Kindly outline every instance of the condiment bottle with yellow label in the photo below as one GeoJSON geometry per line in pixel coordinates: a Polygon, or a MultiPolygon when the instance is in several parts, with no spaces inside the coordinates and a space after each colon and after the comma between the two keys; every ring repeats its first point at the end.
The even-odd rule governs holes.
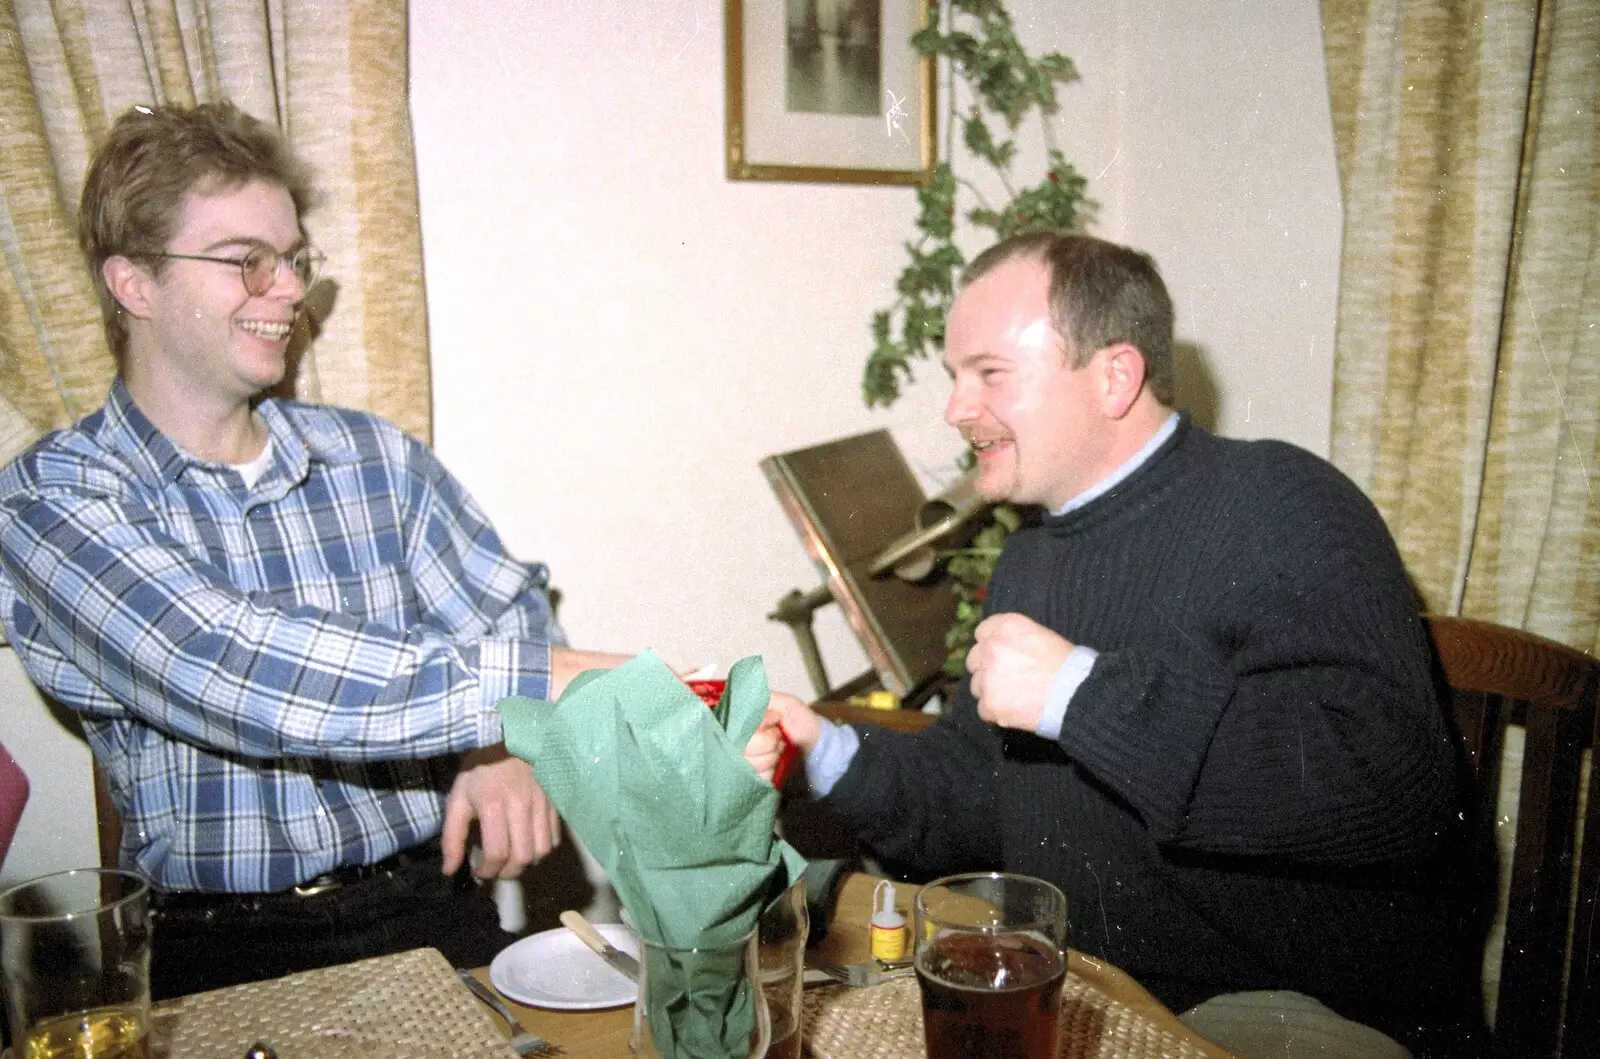
{"type": "Polygon", "coordinates": [[[872,956],[881,961],[897,961],[905,959],[907,936],[905,917],[895,907],[896,891],[892,880],[883,880],[878,883],[874,893],[874,911],[870,921],[870,945],[872,956]]]}

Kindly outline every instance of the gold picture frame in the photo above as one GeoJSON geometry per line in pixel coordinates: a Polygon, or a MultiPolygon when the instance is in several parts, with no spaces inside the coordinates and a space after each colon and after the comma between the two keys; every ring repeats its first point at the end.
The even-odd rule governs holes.
{"type": "Polygon", "coordinates": [[[937,6],[927,0],[876,0],[876,6],[848,0],[811,0],[799,5],[783,0],[725,0],[727,125],[726,132],[727,177],[732,180],[914,185],[927,183],[936,163],[935,61],[921,57],[910,43],[911,35],[937,16],[937,6]]]}

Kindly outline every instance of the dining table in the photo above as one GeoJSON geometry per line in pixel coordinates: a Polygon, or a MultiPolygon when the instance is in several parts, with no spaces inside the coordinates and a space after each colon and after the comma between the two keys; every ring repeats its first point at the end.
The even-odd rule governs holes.
{"type": "MultiPolygon", "coordinates": [[[[1064,1007],[1076,995],[1084,1031],[1073,1055],[1097,1056],[1103,1059],[1144,1059],[1145,1055],[1228,1059],[1229,1053],[1198,1036],[1129,975],[1107,963],[1070,949],[1064,1007]]],[[[803,1054],[824,1059],[847,1056],[898,1054],[890,1041],[854,1041],[849,1036],[863,1027],[882,1028],[898,1016],[902,1038],[910,1031],[920,1038],[920,1014],[914,977],[855,991],[839,984],[808,989],[803,1054]],[[873,1010],[870,1001],[850,1010],[853,1002],[891,991],[884,1011],[873,1010]],[[816,1039],[818,1026],[836,1030],[825,1056],[816,1039]]],[[[594,1011],[555,1010],[508,1002],[522,1027],[550,1041],[560,1059],[624,1059],[631,1056],[632,1007],[594,1011]]],[[[807,967],[865,962],[871,958],[869,923],[878,876],[852,871],[842,878],[825,932],[806,949],[807,967]]],[[[920,1039],[904,1043],[910,1055],[920,1055],[920,1039]]],[[[488,968],[476,968],[473,975],[488,984],[488,968]]],[[[1071,1045],[1065,1042],[1058,1056],[1067,1059],[1071,1045]]]]}
{"type": "MultiPolygon", "coordinates": [[[[283,1059],[508,1059],[515,1029],[535,1034],[550,1044],[548,1050],[519,1052],[571,1059],[628,1059],[634,1011],[625,991],[613,1007],[579,1010],[532,1006],[503,997],[517,1028],[505,1023],[467,989],[460,976],[468,974],[497,994],[489,967],[454,969],[437,949],[423,948],[177,998],[154,1007],[148,1053],[151,1059],[239,1058],[259,1042],[283,1059]]],[[[1071,949],[1061,997],[1057,1059],[1228,1059],[1228,1053],[1195,1034],[1128,974],[1107,963],[1071,949]]],[[[818,1059],[924,1059],[919,987],[915,976],[904,976],[856,989],[817,975],[825,984],[804,989],[803,1055],[818,1059]]],[[[849,871],[840,878],[825,922],[814,922],[804,958],[808,968],[863,963],[871,958],[870,923],[879,876],[849,871]]],[[[562,945],[588,961],[587,948],[562,945]]],[[[907,885],[899,891],[909,902],[915,889],[907,885]]]]}

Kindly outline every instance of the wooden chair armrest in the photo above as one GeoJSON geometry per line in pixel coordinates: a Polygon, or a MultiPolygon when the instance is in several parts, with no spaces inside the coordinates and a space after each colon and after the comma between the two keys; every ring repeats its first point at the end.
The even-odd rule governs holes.
{"type": "Polygon", "coordinates": [[[904,709],[882,710],[836,703],[816,703],[813,708],[823,717],[840,723],[876,725],[899,731],[916,732],[928,727],[937,719],[935,715],[926,714],[916,710],[904,709]]]}

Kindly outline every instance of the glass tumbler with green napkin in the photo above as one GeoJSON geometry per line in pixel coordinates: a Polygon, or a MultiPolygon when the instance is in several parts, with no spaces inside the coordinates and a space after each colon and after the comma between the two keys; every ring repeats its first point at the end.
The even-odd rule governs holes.
{"type": "MultiPolygon", "coordinates": [[[[762,910],[802,876],[805,860],[773,832],[780,795],[743,758],[742,749],[760,723],[770,696],[763,665],[756,656],[733,665],[722,700],[712,711],[653,653],[647,651],[616,669],[581,673],[555,703],[514,697],[499,703],[508,750],[533,764],[535,776],[565,820],[604,868],[646,945],[645,951],[725,950],[753,933],[762,910]]],[[[646,967],[651,1036],[662,1059],[749,1054],[739,1049],[754,1030],[759,994],[746,976],[664,961],[646,967]]]]}

